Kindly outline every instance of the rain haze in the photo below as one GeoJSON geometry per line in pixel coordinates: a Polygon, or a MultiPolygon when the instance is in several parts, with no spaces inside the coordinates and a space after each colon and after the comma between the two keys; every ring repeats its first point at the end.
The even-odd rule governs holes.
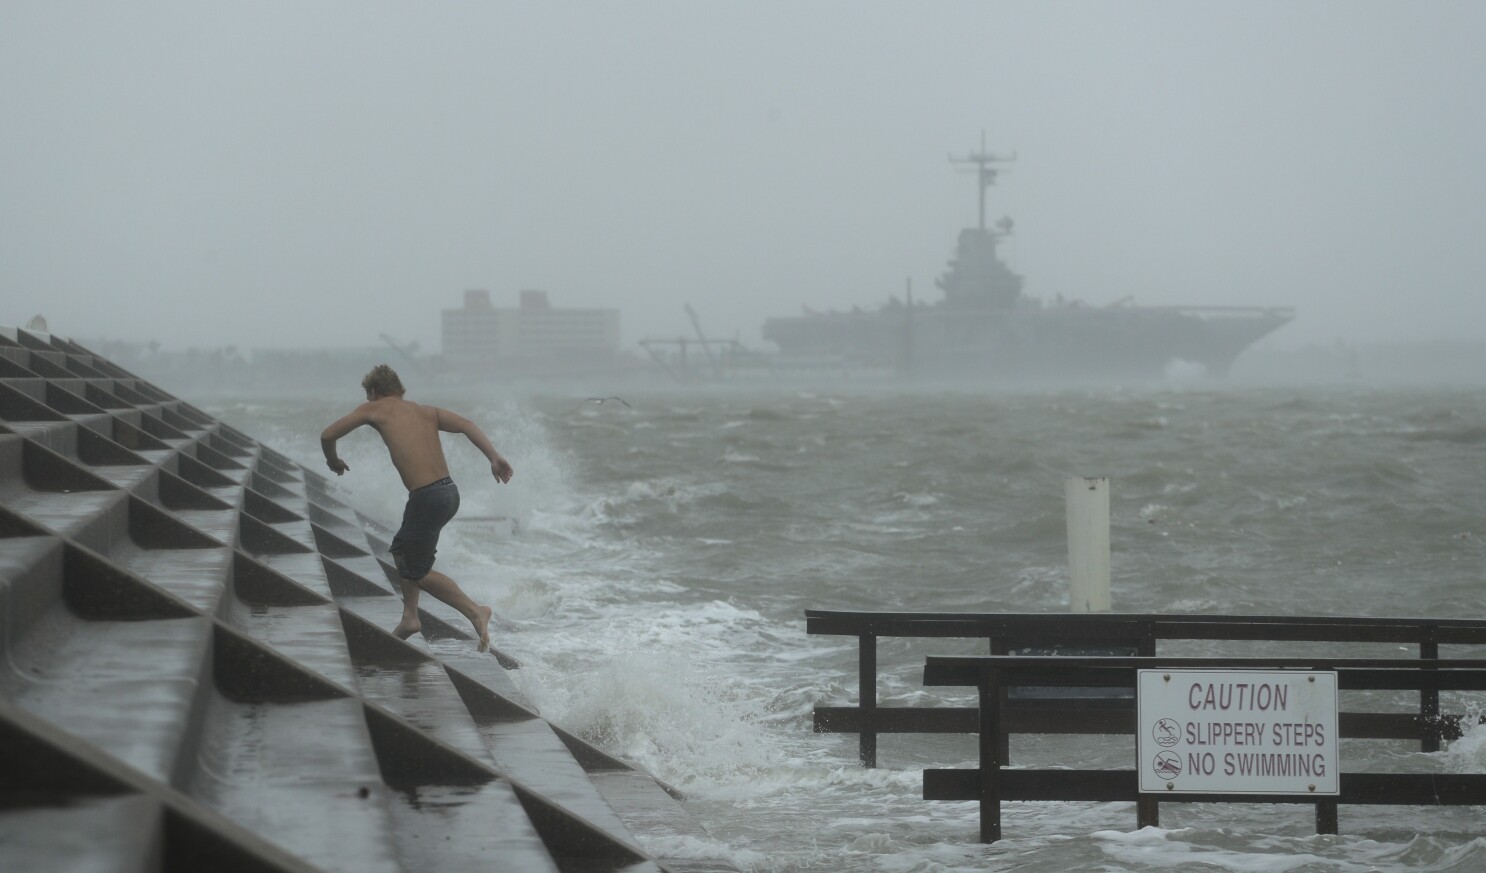
{"type": "Polygon", "coordinates": [[[0,0],[0,736],[0,871],[183,868],[198,855],[259,870],[634,870],[757,873],[1486,871],[1486,33],[1486,0],[1074,0],[505,2],[501,0],[0,0]],[[925,661],[994,651],[1159,654],[1178,677],[1146,712],[1183,724],[1177,746],[1142,718],[1133,665],[1053,656],[1041,662],[925,661]],[[1280,686],[1298,701],[1195,707],[1182,688],[1280,686]]]}
{"type": "Polygon", "coordinates": [[[961,228],[976,223],[976,185],[946,159],[980,147],[1016,157],[989,192],[988,219],[1016,222],[1002,253],[1031,296],[1111,303],[1295,306],[1297,318],[1271,339],[1282,344],[1486,338],[1486,122],[1485,6],[1472,3],[762,3],[758,4],[9,3],[0,8],[0,321],[16,324],[40,312],[60,335],[245,348],[373,346],[382,332],[438,349],[440,309],[460,306],[464,289],[487,288],[497,306],[513,306],[520,288],[545,288],[555,306],[619,308],[624,342],[690,332],[682,306],[692,304],[709,332],[756,343],[765,317],[883,304],[909,282],[928,300],[961,228]]]}

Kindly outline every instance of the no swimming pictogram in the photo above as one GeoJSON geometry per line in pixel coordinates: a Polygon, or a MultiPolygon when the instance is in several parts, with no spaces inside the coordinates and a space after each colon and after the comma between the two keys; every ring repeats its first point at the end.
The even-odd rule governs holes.
{"type": "Polygon", "coordinates": [[[1154,758],[1152,764],[1153,772],[1161,779],[1167,780],[1174,779],[1181,775],[1182,769],[1181,761],[1177,755],[1169,751],[1161,751],[1154,758]]]}

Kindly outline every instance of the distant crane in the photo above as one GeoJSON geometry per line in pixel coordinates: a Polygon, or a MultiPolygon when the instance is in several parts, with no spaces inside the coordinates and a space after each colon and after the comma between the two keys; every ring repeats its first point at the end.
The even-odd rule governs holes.
{"type": "Polygon", "coordinates": [[[685,304],[684,309],[690,320],[696,333],[696,340],[691,340],[683,336],[675,339],[644,339],[639,342],[657,365],[678,382],[689,382],[692,377],[687,357],[688,347],[693,344],[701,346],[709,361],[712,377],[720,381],[726,378],[725,365],[729,363],[735,365],[744,357],[768,366],[771,375],[774,370],[767,360],[747,348],[737,339],[716,339],[707,337],[703,332],[698,315],[690,304],[685,304]],[[674,357],[662,352],[668,349],[675,349],[674,357]],[[714,350],[713,346],[723,346],[722,352],[714,350]]]}
{"type": "Polygon", "coordinates": [[[381,340],[401,355],[414,369],[421,376],[427,377],[428,373],[425,367],[414,355],[418,343],[413,342],[405,346],[401,345],[392,337],[385,333],[380,334],[381,340]]]}
{"type": "Polygon", "coordinates": [[[722,375],[722,367],[716,354],[711,347],[711,343],[706,337],[700,323],[699,318],[693,307],[688,303],[684,305],[684,309],[692,324],[697,335],[698,339],[708,358],[716,378],[721,379],[722,375]]]}

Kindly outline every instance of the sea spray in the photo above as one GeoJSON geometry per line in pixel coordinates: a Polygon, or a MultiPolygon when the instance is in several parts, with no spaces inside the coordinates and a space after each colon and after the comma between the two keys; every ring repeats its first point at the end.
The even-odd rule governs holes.
{"type": "Polygon", "coordinates": [[[1481,722],[1483,715],[1483,707],[1479,702],[1466,707],[1462,720],[1462,736],[1450,742],[1441,753],[1446,767],[1452,772],[1466,774],[1486,774],[1486,725],[1481,722]]]}
{"type": "Polygon", "coordinates": [[[546,716],[620,756],[687,790],[711,784],[736,785],[744,772],[765,773],[782,765],[782,758],[759,722],[756,699],[726,680],[691,667],[687,652],[636,638],[627,641],[607,640],[608,651],[596,651],[594,664],[581,670],[555,669],[539,662],[520,672],[517,683],[546,716]]]}

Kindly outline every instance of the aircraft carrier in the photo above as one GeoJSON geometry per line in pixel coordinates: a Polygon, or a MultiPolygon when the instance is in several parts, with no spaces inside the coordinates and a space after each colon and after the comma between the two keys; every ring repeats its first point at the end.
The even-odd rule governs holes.
{"type": "Polygon", "coordinates": [[[821,313],[807,310],[803,316],[767,318],[762,337],[778,345],[781,359],[832,361],[844,368],[892,369],[904,375],[989,382],[1044,381],[1058,382],[1159,379],[1176,371],[1222,377],[1245,348],[1295,318],[1290,307],[1216,306],[1140,306],[1126,300],[1102,307],[1060,298],[1048,303],[1023,293],[1023,279],[1001,259],[997,246],[1012,233],[1012,222],[1005,218],[989,229],[985,217],[985,194],[997,177],[996,165],[1013,159],[992,154],[982,149],[951,161],[973,169],[980,187],[979,225],[962,230],[947,269],[935,284],[944,296],[933,303],[913,301],[910,287],[906,302],[895,299],[879,309],[821,313]]]}

